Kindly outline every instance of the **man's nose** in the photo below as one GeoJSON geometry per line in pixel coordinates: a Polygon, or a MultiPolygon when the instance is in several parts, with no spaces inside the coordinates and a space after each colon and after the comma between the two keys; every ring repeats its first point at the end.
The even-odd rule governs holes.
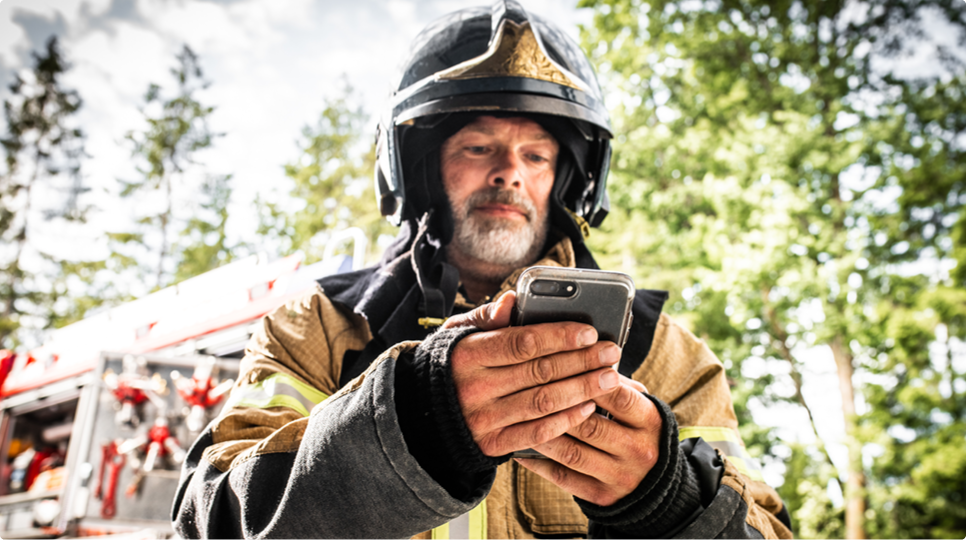
{"type": "Polygon", "coordinates": [[[488,183],[492,186],[507,189],[521,189],[525,177],[523,168],[524,164],[522,158],[516,153],[510,150],[506,150],[496,155],[496,162],[492,170],[488,179],[488,183]]]}

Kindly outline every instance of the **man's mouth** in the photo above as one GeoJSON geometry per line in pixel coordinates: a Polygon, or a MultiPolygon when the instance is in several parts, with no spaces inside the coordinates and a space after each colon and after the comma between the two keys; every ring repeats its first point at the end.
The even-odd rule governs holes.
{"type": "Polygon", "coordinates": [[[487,216],[518,220],[529,220],[528,212],[525,209],[512,205],[496,203],[485,203],[475,207],[474,211],[480,212],[487,216]]]}

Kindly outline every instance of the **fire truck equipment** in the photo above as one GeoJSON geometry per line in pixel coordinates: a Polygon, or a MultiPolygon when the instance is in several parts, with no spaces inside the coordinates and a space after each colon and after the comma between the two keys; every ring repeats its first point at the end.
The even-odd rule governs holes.
{"type": "Polygon", "coordinates": [[[214,378],[217,366],[215,357],[209,357],[198,364],[195,368],[192,378],[188,379],[176,370],[172,371],[171,378],[180,396],[190,407],[190,411],[185,417],[185,425],[191,434],[198,434],[207,424],[209,410],[220,402],[231,388],[234,381],[230,378],[215,385],[214,378]]]}
{"type": "Polygon", "coordinates": [[[133,480],[124,491],[129,498],[135,495],[144,476],[150,473],[163,462],[170,462],[171,467],[163,467],[167,470],[173,469],[183,461],[185,452],[171,432],[167,421],[162,410],[151,429],[144,433],[131,439],[124,441],[117,446],[117,453],[130,457],[130,465],[134,472],[133,480]]]}
{"type": "Polygon", "coordinates": [[[36,523],[43,527],[47,527],[51,525],[59,515],[61,510],[61,504],[55,499],[45,499],[36,503],[33,508],[33,518],[36,523]]]}
{"type": "Polygon", "coordinates": [[[144,358],[126,354],[122,362],[123,369],[121,374],[117,375],[112,371],[105,372],[104,381],[116,399],[119,406],[115,419],[118,426],[137,427],[141,422],[139,407],[145,402],[149,400],[163,407],[163,402],[159,396],[167,392],[166,383],[158,376],[151,377],[147,376],[144,358]]]}
{"type": "Polygon", "coordinates": [[[302,266],[302,253],[271,261],[254,255],[122,305],[116,306],[51,332],[41,347],[16,354],[0,350],[0,528],[0,537],[76,537],[107,533],[132,538],[165,538],[171,536],[170,505],[176,493],[179,470],[186,446],[223,405],[247,343],[261,316],[303,295],[323,276],[361,268],[364,261],[365,236],[357,229],[342,235],[357,240],[354,258],[334,254],[334,245],[340,242],[338,233],[329,240],[322,262],[302,266]],[[34,457],[51,446],[61,449],[62,469],[53,461],[45,462],[54,469],[34,477],[35,488],[27,491],[27,470],[42,463],[34,457]],[[147,496],[117,497],[118,487],[133,495],[142,492],[147,496]],[[167,390],[173,384],[178,395],[167,390]]]}
{"type": "Polygon", "coordinates": [[[102,445],[102,457],[97,486],[95,490],[95,499],[103,500],[100,515],[106,519],[112,518],[116,513],[116,489],[120,473],[126,461],[125,455],[118,452],[119,441],[115,440],[102,445]],[[108,476],[106,490],[104,486],[104,476],[106,470],[108,476]]]}

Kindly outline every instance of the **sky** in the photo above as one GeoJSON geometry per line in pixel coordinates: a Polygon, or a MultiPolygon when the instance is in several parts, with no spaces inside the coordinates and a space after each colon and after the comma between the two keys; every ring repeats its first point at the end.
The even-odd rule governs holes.
{"type": "MultiPolygon", "coordinates": [[[[428,22],[457,9],[490,2],[479,0],[0,0],[0,100],[8,97],[14,74],[29,67],[31,51],[40,51],[49,36],[55,33],[72,68],[62,81],[65,87],[77,90],[85,102],[77,118],[87,135],[84,181],[93,188],[93,204],[105,208],[93,218],[104,227],[124,220],[130,210],[110,203],[119,189],[117,180],[137,177],[124,134],[144,127],[140,106],[149,83],[172,86],[169,70],[175,66],[175,56],[185,43],[195,51],[211,87],[196,95],[201,102],[217,106],[209,122],[213,131],[226,134],[217,140],[213,149],[199,156],[209,173],[233,174],[233,215],[252,213],[255,196],[283,184],[283,165],[300,157],[297,141],[303,126],[313,124],[323,108],[325,98],[338,95],[346,82],[354,88],[353,98],[373,117],[382,110],[392,76],[408,49],[408,43],[428,22]]],[[[845,464],[846,448],[836,444],[844,430],[834,362],[828,349],[814,350],[805,370],[805,397],[813,406],[831,453],[842,469],[845,464]]],[[[590,13],[574,9],[575,0],[525,0],[525,8],[556,23],[576,39],[578,23],[590,24],[590,13]]],[[[760,424],[782,426],[784,437],[810,443],[812,438],[803,410],[774,410],[755,413],[760,424]]],[[[103,242],[80,230],[56,231],[57,241],[81,255],[107,249],[103,242]]],[[[780,471],[766,467],[766,475],[773,484],[779,481],[780,471]]],[[[919,69],[923,63],[908,58],[909,70],[919,69]]],[[[253,220],[235,220],[236,225],[254,227],[253,220]]],[[[763,364],[762,372],[774,368],[763,364]]]]}
{"type": "MultiPolygon", "coordinates": [[[[217,107],[209,120],[212,131],[225,134],[198,157],[210,174],[233,174],[232,215],[253,211],[254,197],[284,183],[283,165],[300,157],[297,142],[303,127],[314,123],[324,107],[324,98],[338,95],[346,82],[354,89],[352,97],[370,116],[371,131],[390,91],[391,80],[408,49],[409,42],[428,22],[460,8],[490,4],[489,0],[193,0],[0,0],[0,99],[7,98],[14,73],[30,68],[32,51],[40,51],[49,37],[55,33],[72,68],[63,79],[64,86],[78,91],[85,103],[76,118],[86,134],[85,150],[91,157],[83,162],[84,182],[94,190],[89,201],[103,210],[92,215],[95,230],[123,222],[126,210],[113,204],[121,180],[138,178],[124,134],[145,127],[140,107],[149,83],[175,88],[170,71],[176,64],[175,56],[185,43],[196,53],[210,86],[195,96],[204,104],[217,107]]],[[[590,23],[590,13],[576,11],[572,0],[527,0],[526,8],[556,23],[577,39],[577,22],[590,23]]],[[[107,250],[105,245],[81,231],[58,231],[46,236],[62,250],[107,250]]],[[[242,238],[254,230],[254,220],[229,220],[242,238]]]]}
{"type": "MultiPolygon", "coordinates": [[[[209,174],[233,174],[233,216],[252,212],[255,195],[285,185],[282,166],[299,158],[298,141],[302,127],[314,123],[323,108],[325,98],[337,95],[347,82],[354,90],[353,97],[370,115],[370,132],[390,90],[390,81],[408,49],[409,41],[429,22],[456,9],[483,4],[488,0],[0,0],[0,101],[10,95],[7,88],[15,73],[29,68],[32,51],[40,51],[51,34],[56,34],[72,67],[63,80],[64,86],[77,90],[85,102],[76,118],[87,135],[85,148],[90,157],[83,162],[84,182],[93,189],[89,202],[103,210],[93,214],[94,227],[42,235],[75,258],[105,253],[82,253],[107,249],[89,231],[114,229],[142,207],[117,208],[115,201],[120,179],[138,178],[124,134],[145,127],[139,107],[150,82],[173,87],[169,70],[176,64],[175,56],[186,43],[198,56],[210,87],[196,95],[201,102],[217,106],[209,122],[213,131],[223,134],[211,149],[197,156],[209,174]]],[[[576,0],[526,0],[524,7],[553,21],[576,39],[578,23],[591,24],[591,12],[574,8],[576,0]]],[[[901,70],[911,75],[930,68],[930,62],[914,55],[901,59],[901,70]]],[[[248,237],[254,229],[254,220],[230,220],[231,234],[237,238],[248,237]]],[[[944,29],[928,22],[936,39],[944,29]]]]}

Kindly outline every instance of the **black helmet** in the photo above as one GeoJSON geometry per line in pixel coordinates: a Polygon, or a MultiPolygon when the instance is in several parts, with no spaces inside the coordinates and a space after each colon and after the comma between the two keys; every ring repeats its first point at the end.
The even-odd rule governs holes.
{"type": "Polygon", "coordinates": [[[430,24],[415,39],[377,133],[376,195],[382,214],[395,224],[417,219],[446,196],[432,184],[438,175],[438,151],[442,143],[478,115],[525,116],[535,120],[557,138],[561,151],[551,204],[557,226],[563,226],[571,237],[587,236],[586,225],[598,226],[610,209],[605,187],[610,155],[610,124],[595,73],[578,45],[551,23],[528,13],[514,0],[499,0],[490,8],[480,7],[456,11],[430,24]]]}

